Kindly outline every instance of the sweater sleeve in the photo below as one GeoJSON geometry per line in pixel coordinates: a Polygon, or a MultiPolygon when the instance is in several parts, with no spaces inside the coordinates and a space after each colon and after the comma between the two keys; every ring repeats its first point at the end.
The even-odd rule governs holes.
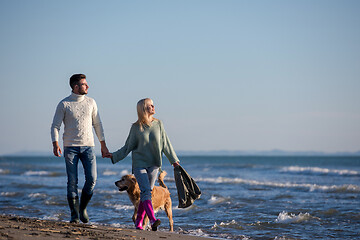
{"type": "Polygon", "coordinates": [[[57,106],[53,120],[51,127],[51,136],[52,142],[59,141],[59,133],[61,125],[63,121],[65,115],[65,111],[64,106],[62,102],[60,102],[57,106]]]}
{"type": "Polygon", "coordinates": [[[161,136],[163,145],[162,147],[162,151],[165,155],[171,164],[173,164],[177,162],[179,162],[179,160],[175,152],[169,139],[163,126],[163,124],[160,120],[161,136]]]}
{"type": "Polygon", "coordinates": [[[124,146],[120,149],[113,153],[112,152],[112,157],[111,159],[113,164],[114,164],[125,158],[130,152],[136,148],[137,143],[136,139],[136,135],[134,127],[134,124],[131,128],[128,136],[124,146]]]}
{"type": "Polygon", "coordinates": [[[95,101],[93,101],[93,105],[92,120],[92,124],[95,130],[95,132],[99,141],[103,141],[105,140],[104,131],[100,117],[98,110],[97,105],[95,101]]]}

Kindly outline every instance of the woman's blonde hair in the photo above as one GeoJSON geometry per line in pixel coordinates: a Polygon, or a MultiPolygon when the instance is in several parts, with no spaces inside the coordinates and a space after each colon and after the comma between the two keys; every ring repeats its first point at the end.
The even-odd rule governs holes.
{"type": "MultiPolygon", "coordinates": [[[[138,120],[133,124],[138,124],[140,127],[141,132],[143,130],[145,126],[151,126],[151,121],[148,117],[146,109],[146,103],[149,99],[151,102],[151,99],[149,98],[146,98],[139,100],[137,104],[137,110],[138,120]]],[[[152,118],[155,120],[158,120],[154,118],[152,118]]]]}

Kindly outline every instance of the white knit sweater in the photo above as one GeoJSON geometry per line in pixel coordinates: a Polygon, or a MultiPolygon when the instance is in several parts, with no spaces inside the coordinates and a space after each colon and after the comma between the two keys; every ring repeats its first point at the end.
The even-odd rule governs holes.
{"type": "Polygon", "coordinates": [[[51,137],[53,142],[59,140],[59,133],[62,122],[64,122],[64,126],[63,143],[64,147],[71,146],[94,146],[94,138],[92,128],[93,126],[100,142],[105,140],[103,127],[100,118],[95,100],[84,95],[78,95],[73,93],[61,101],[57,106],[51,127],[51,137]]]}

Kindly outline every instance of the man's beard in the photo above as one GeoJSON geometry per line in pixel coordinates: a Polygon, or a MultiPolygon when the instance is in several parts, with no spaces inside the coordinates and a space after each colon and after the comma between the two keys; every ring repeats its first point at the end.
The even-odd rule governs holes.
{"type": "Polygon", "coordinates": [[[79,95],[86,95],[88,93],[85,91],[79,91],[79,95]]]}

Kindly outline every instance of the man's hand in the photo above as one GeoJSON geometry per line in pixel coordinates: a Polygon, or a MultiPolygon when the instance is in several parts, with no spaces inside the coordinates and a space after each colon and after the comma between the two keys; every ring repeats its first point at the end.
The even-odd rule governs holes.
{"type": "Polygon", "coordinates": [[[179,162],[175,162],[174,164],[173,162],[173,167],[180,166],[179,162]]]}
{"type": "Polygon", "coordinates": [[[102,141],[100,142],[101,144],[101,149],[102,157],[105,158],[109,156],[109,154],[110,154],[105,142],[106,141],[102,141]]]}
{"type": "Polygon", "coordinates": [[[113,154],[112,156],[112,153],[108,153],[108,154],[103,157],[106,158],[112,158],[113,154]]]}
{"type": "Polygon", "coordinates": [[[53,144],[53,152],[55,156],[60,157],[62,153],[62,151],[60,147],[59,146],[58,141],[54,141],[53,144]]]}

